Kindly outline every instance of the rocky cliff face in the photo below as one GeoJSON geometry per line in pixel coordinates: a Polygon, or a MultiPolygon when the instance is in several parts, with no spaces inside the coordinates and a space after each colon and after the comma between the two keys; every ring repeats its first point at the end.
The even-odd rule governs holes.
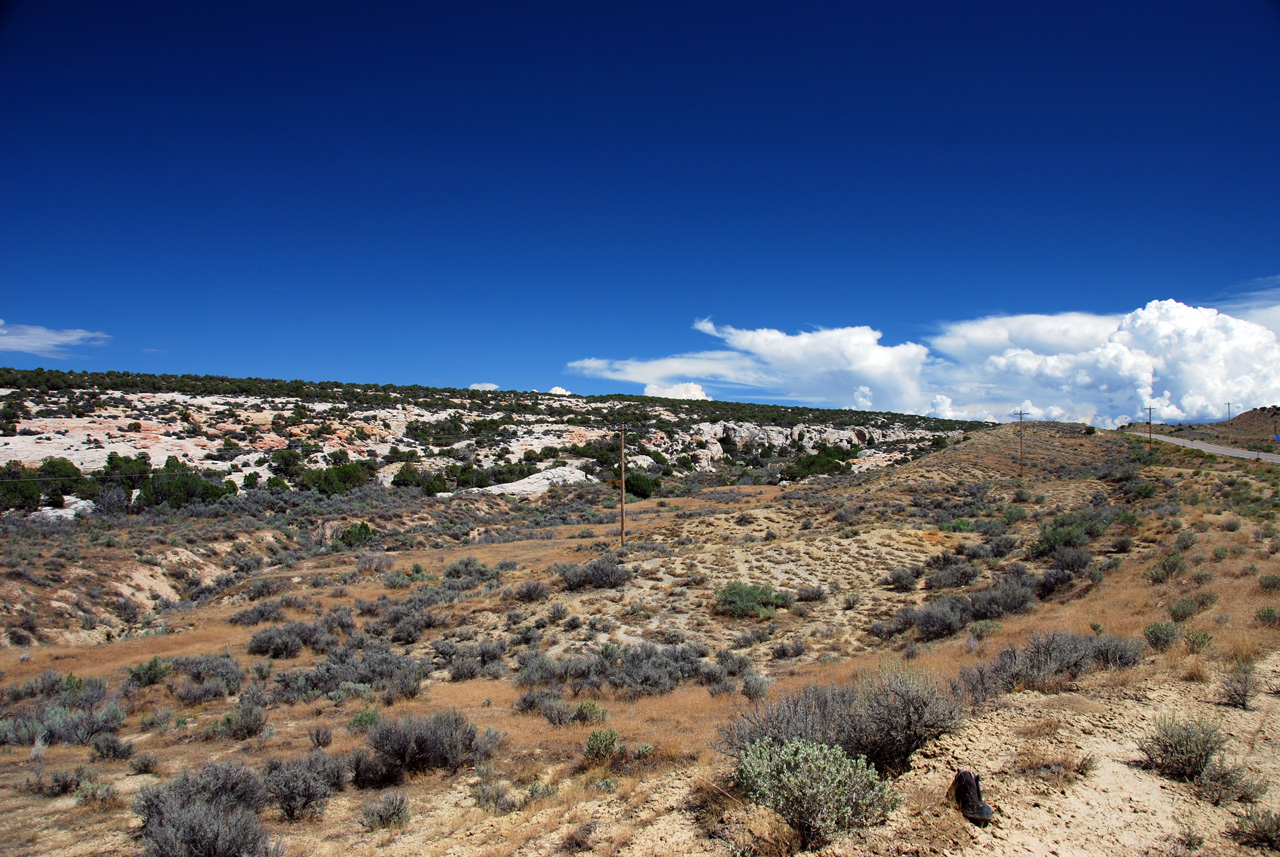
{"type": "MultiPolygon", "coordinates": [[[[634,415],[643,403],[557,397],[553,407],[541,407],[536,400],[497,398],[489,402],[442,400],[437,407],[406,403],[374,408],[245,396],[197,396],[167,392],[116,394],[84,416],[71,415],[70,398],[59,405],[59,393],[33,395],[32,416],[19,421],[16,435],[0,438],[0,461],[16,460],[33,467],[49,456],[67,458],[85,471],[101,468],[111,452],[130,457],[144,451],[158,467],[170,456],[204,469],[220,471],[239,484],[249,472],[269,477],[268,460],[274,451],[288,448],[302,451],[308,467],[322,467],[338,452],[354,458],[387,458],[395,447],[418,454],[419,469],[436,472],[460,460],[485,468],[525,461],[531,451],[542,469],[551,468],[555,456],[590,472],[593,468],[568,450],[615,438],[619,412],[634,415]],[[547,450],[564,450],[564,455],[548,456],[547,450]]],[[[647,456],[631,458],[634,467],[656,472],[685,458],[694,471],[714,470],[729,457],[740,463],[747,453],[771,448],[777,456],[811,453],[821,446],[862,452],[854,466],[860,470],[885,466],[913,447],[927,444],[941,432],[887,421],[886,415],[868,415],[868,425],[835,426],[813,421],[790,426],[734,420],[692,422],[670,408],[655,403],[640,423],[659,426],[628,434],[629,449],[638,454],[640,442],[672,462],[666,466],[647,456]]],[[[399,465],[383,466],[379,479],[389,484],[399,465]]]]}

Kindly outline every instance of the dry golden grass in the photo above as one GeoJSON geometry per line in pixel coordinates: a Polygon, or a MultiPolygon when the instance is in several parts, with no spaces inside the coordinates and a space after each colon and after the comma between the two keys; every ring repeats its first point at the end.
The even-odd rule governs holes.
{"type": "Polygon", "coordinates": [[[1185,681],[1196,683],[1204,683],[1210,680],[1210,674],[1203,658],[1197,655],[1187,658],[1181,678],[1185,681]]]}
{"type": "Polygon", "coordinates": [[[1022,738],[1052,738],[1063,728],[1063,722],[1055,716],[1045,716],[1034,720],[1018,728],[1015,732],[1022,738]]]}
{"type": "Polygon", "coordinates": [[[1048,747],[1035,743],[1025,747],[1018,753],[1014,765],[1015,772],[1047,782],[1054,788],[1060,788],[1073,783],[1078,779],[1089,774],[1096,766],[1096,761],[1092,756],[1080,755],[1075,749],[1059,747],[1048,747]]]}

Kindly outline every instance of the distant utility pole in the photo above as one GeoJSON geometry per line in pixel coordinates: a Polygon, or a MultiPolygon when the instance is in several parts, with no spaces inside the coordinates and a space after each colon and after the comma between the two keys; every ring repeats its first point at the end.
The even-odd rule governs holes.
{"type": "Polygon", "coordinates": [[[1228,413],[1228,422],[1231,418],[1231,410],[1232,402],[1226,402],[1227,409],[1228,413]]]}
{"type": "Polygon", "coordinates": [[[624,425],[620,427],[620,470],[621,474],[620,501],[620,548],[625,549],[625,509],[626,493],[625,480],[626,476],[625,469],[625,433],[626,427],[624,425]]]}
{"type": "Polygon", "coordinates": [[[1148,410],[1148,450],[1150,454],[1152,447],[1153,440],[1152,435],[1152,417],[1153,407],[1149,406],[1144,409],[1148,410]]]}
{"type": "Polygon", "coordinates": [[[1019,418],[1019,429],[1018,433],[1019,441],[1019,478],[1021,479],[1023,475],[1023,417],[1027,414],[1020,409],[1016,414],[1019,418]]]}

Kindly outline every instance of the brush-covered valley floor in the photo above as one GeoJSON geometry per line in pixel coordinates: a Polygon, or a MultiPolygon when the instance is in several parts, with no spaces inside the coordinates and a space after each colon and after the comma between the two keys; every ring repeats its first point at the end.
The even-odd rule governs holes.
{"type": "Polygon", "coordinates": [[[41,599],[24,626],[28,644],[1,648],[0,853],[11,855],[141,854],[153,844],[140,833],[139,796],[210,760],[240,762],[259,773],[320,750],[341,766],[370,745],[371,724],[454,710],[494,746],[461,752],[462,764],[415,768],[397,785],[341,788],[289,821],[274,800],[255,814],[281,854],[322,857],[379,855],[790,854],[807,847],[781,815],[745,799],[722,729],[808,685],[846,684],[890,669],[930,678],[960,716],[888,779],[899,802],[883,821],[807,846],[825,854],[1265,854],[1265,813],[1280,806],[1280,762],[1280,542],[1275,525],[1280,468],[1142,445],[1120,435],[1049,422],[1019,427],[1002,426],[889,470],[785,486],[732,486],[627,504],[624,551],[613,498],[603,487],[564,487],[537,499],[462,495],[375,508],[331,508],[305,526],[274,523],[271,514],[10,527],[8,541],[32,563],[63,552],[62,583],[48,588],[10,574],[0,584],[11,603],[41,599]],[[961,675],[1054,633],[1129,641],[1134,662],[1056,669],[979,694],[961,675]],[[1160,773],[1141,749],[1169,718],[1218,728],[1218,762],[1255,786],[1247,801],[1160,773]],[[42,620],[77,600],[139,596],[155,602],[127,629],[42,630],[42,620]],[[959,768],[976,772],[995,819],[983,828],[965,821],[946,794],[959,768]],[[402,672],[325,685],[326,668],[384,649],[402,672]],[[365,523],[374,535],[362,544],[283,561],[305,530],[325,545],[365,523]],[[392,827],[363,824],[366,808],[394,792],[407,798],[408,820],[392,827]],[[982,595],[1017,578],[1035,597],[991,619],[982,595]],[[118,705],[114,745],[65,724],[118,705]],[[199,660],[228,655],[243,675],[235,689],[200,675],[199,660]],[[467,523],[467,540],[412,536],[450,521],[467,523]]]}

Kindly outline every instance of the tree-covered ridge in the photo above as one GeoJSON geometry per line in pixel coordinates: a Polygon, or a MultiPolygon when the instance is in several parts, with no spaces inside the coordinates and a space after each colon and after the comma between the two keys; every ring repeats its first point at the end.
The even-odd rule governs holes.
{"type": "MultiPolygon", "coordinates": [[[[424,407],[479,407],[511,414],[524,414],[553,418],[571,424],[592,424],[603,421],[662,430],[702,422],[739,422],[788,428],[804,424],[839,427],[900,425],[906,428],[948,432],[981,428],[984,423],[895,413],[723,401],[679,400],[623,394],[600,396],[561,396],[531,392],[487,391],[423,386],[229,377],[212,375],[151,374],[117,371],[101,372],[0,368],[0,388],[18,390],[20,398],[51,392],[90,391],[121,393],[179,393],[191,396],[238,396],[337,404],[354,409],[392,407],[406,403],[424,407]]],[[[12,400],[0,421],[16,422],[20,403],[12,400]]]]}

